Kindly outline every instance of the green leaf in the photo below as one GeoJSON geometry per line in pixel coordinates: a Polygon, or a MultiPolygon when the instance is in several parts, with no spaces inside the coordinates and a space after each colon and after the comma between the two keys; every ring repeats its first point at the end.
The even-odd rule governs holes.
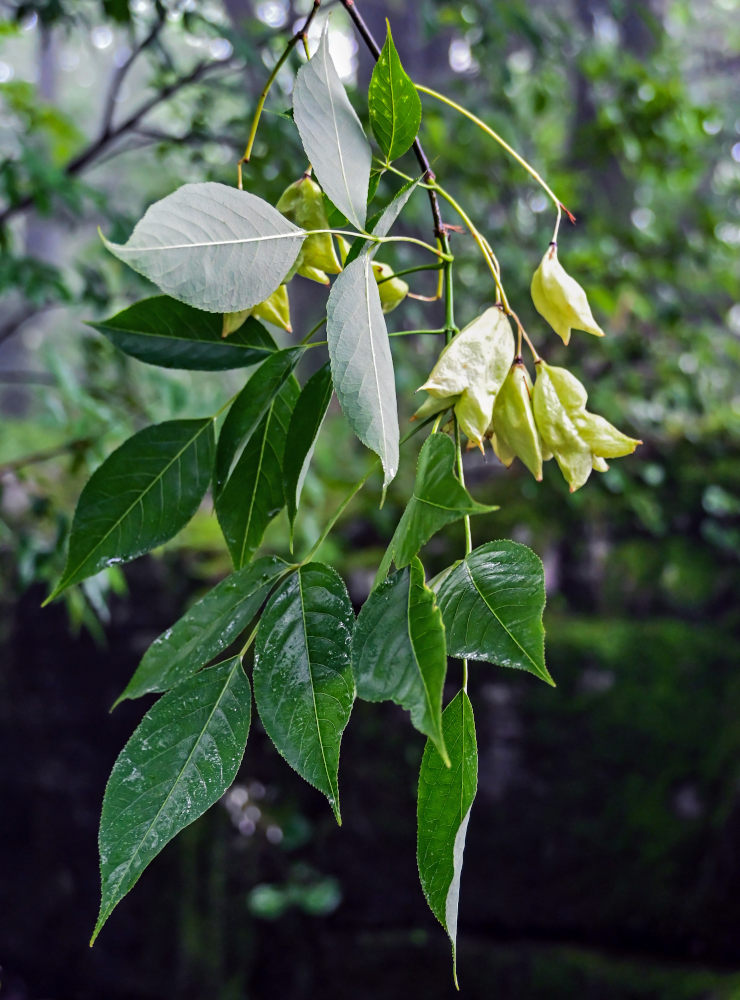
{"type": "MultiPolygon", "coordinates": [[[[478,759],[474,718],[471,704],[466,693],[461,690],[442,714],[443,735],[452,766],[447,767],[433,741],[427,741],[421,764],[418,793],[417,820],[417,860],[422,888],[430,908],[447,932],[452,945],[454,968],[456,961],[456,945],[460,881],[468,820],[477,789],[478,759]]],[[[456,967],[454,974],[457,987],[456,967]]]]}
{"type": "Polygon", "coordinates": [[[275,398],[291,375],[301,355],[300,349],[292,348],[273,353],[249,379],[231,406],[220,432],[217,446],[214,476],[214,490],[217,495],[223,489],[230,474],[251,437],[267,414],[275,398]]]}
{"type": "Polygon", "coordinates": [[[444,626],[434,595],[425,585],[423,568],[419,558],[414,558],[410,565],[392,576],[371,593],[360,612],[353,639],[352,660],[358,698],[374,702],[391,700],[410,712],[412,724],[434,742],[445,762],[449,763],[442,733],[442,696],[447,664],[444,626]]]}
{"type": "Polygon", "coordinates": [[[286,499],[292,541],[293,528],[305,479],[313,454],[317,438],[324,420],[333,391],[330,369],[329,365],[324,365],[308,381],[301,392],[290,420],[285,448],[283,467],[284,490],[286,499]]]}
{"type": "Polygon", "coordinates": [[[197,510],[209,484],[214,457],[213,419],[208,418],[197,420],[175,420],[148,427],[130,438],[108,457],[94,473],[82,491],[73,520],[65,569],[59,582],[46,604],[69,586],[95,574],[106,566],[131,560],[172,538],[184,527],[197,510]]]}
{"type": "Polygon", "coordinates": [[[119,350],[146,363],[167,368],[209,371],[217,371],[249,366],[257,363],[276,350],[275,343],[261,324],[251,318],[236,332],[227,339],[222,338],[222,321],[219,315],[194,308],[167,296],[156,296],[135,303],[109,319],[87,324],[109,339],[119,350]]]}
{"type": "Polygon", "coordinates": [[[282,471],[285,443],[290,419],[299,391],[294,380],[288,379],[269,405],[265,416],[249,438],[224,487],[215,495],[215,506],[218,519],[235,567],[239,569],[250,561],[261,542],[268,524],[282,508],[285,502],[282,478],[282,471]]]}
{"type": "Polygon", "coordinates": [[[402,65],[393,41],[390,25],[387,21],[387,37],[379,58],[373,70],[368,93],[370,122],[377,141],[389,160],[396,159],[405,153],[412,145],[419,129],[422,111],[421,101],[415,87],[402,65]]]}
{"type": "Polygon", "coordinates": [[[136,698],[149,693],[165,691],[178,685],[198,671],[230,645],[254,618],[280,576],[286,572],[286,563],[272,555],[260,559],[224,579],[193,605],[174,625],[159,636],[146,651],[129,683],[114,705],[126,699],[136,698]]]}
{"type": "Polygon", "coordinates": [[[232,783],[241,762],[249,730],[251,710],[250,688],[237,656],[200,673],[162,697],[149,710],[116,761],[105,792],[99,838],[101,870],[101,905],[91,944],[117,904],[135,884],[145,868],[171,839],[215,803],[232,783]]]}
{"type": "Polygon", "coordinates": [[[369,256],[364,254],[343,270],[334,283],[327,304],[327,340],[334,386],[341,407],[351,427],[362,442],[380,457],[384,472],[384,490],[397,473],[399,454],[399,432],[394,372],[387,331],[377,285],[369,256]]]}
{"type": "Polygon", "coordinates": [[[438,591],[438,600],[447,632],[447,644],[449,655],[486,661],[502,666],[526,670],[554,686],[553,681],[545,665],[543,614],[545,603],[544,569],[540,558],[527,546],[508,540],[498,540],[480,546],[462,560],[444,579],[438,591]]]}
{"type": "Polygon", "coordinates": [[[418,551],[440,529],[466,515],[482,514],[498,510],[496,506],[483,505],[475,502],[454,474],[456,454],[452,440],[444,434],[438,433],[429,436],[420,450],[413,494],[405,509],[383,559],[378,575],[378,580],[384,579],[392,560],[399,569],[409,564],[418,551]]]}
{"type": "Polygon", "coordinates": [[[103,238],[108,249],[125,263],[152,281],[166,294],[207,312],[225,313],[245,310],[266,300],[282,283],[298,256],[305,234],[283,217],[275,208],[256,196],[229,186],[213,182],[187,184],[148,208],[125,245],[114,244],[103,238]]]}
{"type": "Polygon", "coordinates": [[[341,737],[348,722],[354,698],[354,687],[350,657],[354,615],[344,583],[332,568],[318,563],[308,563],[290,576],[271,598],[261,618],[256,639],[253,679],[256,704],[265,730],[288,763],[307,781],[326,795],[337,819],[341,823],[338,793],[338,768],[341,737]]]}
{"type": "Polygon", "coordinates": [[[293,114],[304,149],[319,182],[335,206],[359,229],[364,229],[372,152],[361,124],[348,98],[330,55],[328,44],[328,27],[325,27],[317,50],[310,60],[297,72],[293,92],[293,114]]]}

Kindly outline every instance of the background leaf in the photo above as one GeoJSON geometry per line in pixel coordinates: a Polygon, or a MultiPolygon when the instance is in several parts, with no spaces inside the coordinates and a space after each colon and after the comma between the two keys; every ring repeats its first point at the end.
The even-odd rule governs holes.
{"type": "Polygon", "coordinates": [[[248,566],[229,575],[193,605],[174,625],[159,636],[146,651],[129,683],[115,704],[125,699],[139,697],[145,694],[164,691],[176,686],[194,674],[230,645],[255,616],[279,577],[285,572],[287,563],[273,556],[267,556],[257,560],[248,566]]]}
{"type": "Polygon", "coordinates": [[[443,689],[447,665],[444,624],[433,593],[425,586],[423,567],[418,558],[414,558],[409,566],[393,575],[370,594],[359,614],[353,638],[352,662],[358,697],[373,702],[391,700],[410,712],[412,725],[433,740],[445,762],[449,762],[443,740],[441,714],[443,689]]]}
{"type": "Polygon", "coordinates": [[[508,540],[498,540],[480,546],[459,563],[443,581],[438,592],[438,599],[447,631],[448,652],[453,656],[483,660],[503,666],[527,670],[553,686],[553,681],[545,665],[543,613],[545,602],[544,568],[540,558],[527,546],[508,540]]]}
{"type": "Polygon", "coordinates": [[[394,44],[389,23],[387,23],[387,36],[380,56],[372,72],[368,95],[370,122],[377,141],[389,160],[397,159],[410,148],[417,134],[421,121],[422,108],[420,98],[413,83],[404,69],[394,44]]]}
{"type": "Polygon", "coordinates": [[[290,576],[269,601],[261,619],[256,640],[253,679],[256,704],[264,727],[278,750],[298,773],[327,796],[337,820],[341,823],[338,793],[338,768],[341,737],[349,719],[354,697],[354,685],[350,660],[354,615],[346,587],[336,571],[320,563],[308,563],[290,576]]]}
{"type": "Polygon", "coordinates": [[[216,494],[222,490],[237,460],[250,438],[268,412],[276,396],[289,378],[300,356],[299,349],[288,349],[277,352],[260,366],[249,379],[231,406],[219,434],[214,475],[214,486],[216,494]]]}
{"type": "Polygon", "coordinates": [[[427,541],[444,526],[466,515],[494,512],[498,507],[478,504],[454,475],[456,453],[452,440],[443,433],[431,434],[424,443],[419,454],[414,490],[391,540],[378,573],[378,579],[384,579],[392,559],[399,568],[408,564],[427,541]]]}
{"type": "Polygon", "coordinates": [[[297,401],[290,420],[285,448],[283,468],[284,489],[292,539],[293,527],[305,478],[312,458],[317,438],[326,415],[333,391],[330,367],[327,363],[307,381],[297,401]]]}
{"type": "Polygon", "coordinates": [[[200,816],[226,791],[236,775],[248,737],[252,696],[238,656],[193,677],[157,701],[146,715],[117,759],[107,785],[103,805],[99,837],[101,872],[101,905],[91,944],[119,901],[128,893],[148,864],[177,833],[200,816]]]}
{"type": "Polygon", "coordinates": [[[391,482],[397,472],[399,456],[399,433],[394,372],[387,331],[377,286],[368,254],[364,254],[344,269],[334,282],[327,304],[327,339],[334,387],[342,409],[350,425],[361,441],[380,456],[384,472],[384,489],[391,482]]]}
{"type": "Polygon", "coordinates": [[[83,490],[74,515],[65,570],[49,601],[67,587],[96,573],[106,566],[131,560],[173,537],[190,519],[197,509],[209,484],[214,457],[213,420],[207,418],[199,420],[175,420],[148,427],[133,436],[112,453],[93,474],[83,490]]]}
{"type": "Polygon", "coordinates": [[[222,321],[220,315],[200,310],[167,296],[155,296],[135,303],[108,319],[88,324],[109,339],[119,350],[144,362],[166,368],[211,371],[217,371],[249,366],[257,363],[276,350],[276,345],[263,326],[252,317],[237,331],[227,339],[222,338],[222,321]]]}
{"type": "Polygon", "coordinates": [[[297,73],[293,93],[293,114],[304,149],[319,182],[335,206],[359,229],[364,229],[371,162],[371,149],[359,120],[348,98],[330,55],[328,45],[328,29],[324,28],[317,51],[297,73]]]}
{"type": "Polygon", "coordinates": [[[422,889],[432,911],[450,936],[455,964],[460,880],[468,821],[477,788],[478,759],[475,726],[472,708],[466,692],[460,691],[442,714],[443,735],[451,763],[448,769],[431,739],[427,741],[420,770],[417,811],[417,859],[422,889]]]}
{"type": "Polygon", "coordinates": [[[280,285],[297,258],[304,237],[303,233],[263,199],[234,187],[212,182],[185,184],[148,208],[125,245],[104,241],[109,250],[125,263],[152,281],[166,294],[202,310],[223,313],[245,310],[267,299],[280,285]]]}
{"type": "Polygon", "coordinates": [[[271,402],[263,419],[249,438],[224,487],[215,497],[216,513],[236,570],[248,563],[261,543],[266,527],[284,504],[282,470],[285,442],[291,414],[299,393],[296,381],[288,379],[271,402]]]}

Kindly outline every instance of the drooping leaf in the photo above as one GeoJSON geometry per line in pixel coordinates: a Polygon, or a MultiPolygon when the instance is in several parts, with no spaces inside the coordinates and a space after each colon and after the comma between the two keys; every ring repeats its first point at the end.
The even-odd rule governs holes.
{"type": "Polygon", "coordinates": [[[220,654],[254,618],[279,578],[286,571],[286,562],[272,556],[262,558],[228,576],[190,607],[180,619],[157,638],[146,651],[129,683],[115,703],[139,697],[149,693],[165,691],[183,682],[220,654]]]}
{"type": "Polygon", "coordinates": [[[166,368],[211,371],[217,371],[249,366],[257,363],[276,350],[275,343],[262,325],[251,318],[229,339],[222,339],[222,321],[219,315],[194,308],[167,296],[156,296],[135,303],[108,319],[88,324],[108,338],[119,350],[146,363],[166,368]]]}
{"type": "Polygon", "coordinates": [[[324,30],[317,50],[312,57],[297,73],[293,93],[293,114],[305,152],[322,187],[335,206],[359,229],[364,229],[372,152],[361,124],[349,100],[329,53],[327,26],[324,30]]]}
{"type": "Polygon", "coordinates": [[[377,285],[369,256],[364,254],[345,268],[334,283],[327,304],[327,340],[334,386],[341,407],[351,427],[362,442],[380,457],[384,472],[384,489],[397,473],[399,454],[399,434],[394,372],[388,335],[377,285]]]}
{"type": "Polygon", "coordinates": [[[148,208],[126,244],[118,245],[104,239],[105,244],[114,255],[152,281],[166,294],[202,310],[219,313],[236,312],[250,308],[267,299],[281,284],[297,257],[304,238],[303,232],[283,217],[274,207],[255,195],[215,182],[187,184],[148,208]]]}
{"type": "Polygon", "coordinates": [[[196,675],[162,697],[149,710],[116,761],[105,792],[99,837],[101,872],[101,907],[92,938],[93,942],[114,908],[134,885],[145,868],[171,839],[215,803],[232,783],[241,762],[249,730],[251,710],[250,689],[238,656],[196,675]]]}
{"type": "Polygon", "coordinates": [[[239,569],[250,561],[260,544],[268,524],[284,505],[282,470],[285,442],[292,411],[299,393],[296,382],[290,377],[271,402],[264,417],[249,437],[224,486],[215,496],[216,513],[235,568],[239,569]]]}
{"type": "MultiPolygon", "coordinates": [[[[420,182],[420,178],[405,183],[385,209],[368,222],[368,231],[379,237],[387,236],[392,227],[416,188],[420,182]]],[[[368,241],[362,237],[357,237],[351,245],[344,262],[345,267],[360,255],[368,241]]],[[[374,243],[369,250],[370,257],[374,255],[379,245],[374,243]]]]}
{"type": "Polygon", "coordinates": [[[350,661],[354,614],[344,583],[332,568],[318,563],[308,563],[292,574],[273,595],[261,617],[256,640],[253,679],[256,704],[264,727],[278,750],[298,773],[327,796],[338,822],[341,822],[338,793],[338,767],[341,736],[348,722],[354,698],[354,685],[350,661]]]}
{"type": "Polygon", "coordinates": [[[217,446],[214,479],[214,488],[216,495],[223,489],[234,466],[253,434],[261,424],[275,398],[291,375],[300,357],[300,349],[291,348],[273,353],[250,378],[231,406],[220,432],[217,446]]]}
{"type": "Polygon", "coordinates": [[[306,383],[298,399],[291,417],[285,448],[283,470],[284,488],[291,531],[291,536],[305,479],[313,454],[317,438],[327,412],[333,389],[329,365],[324,365],[306,383]]]}
{"type": "Polygon", "coordinates": [[[419,96],[413,83],[404,69],[394,44],[389,23],[386,40],[378,60],[373,70],[368,93],[370,122],[377,141],[389,160],[397,159],[410,148],[416,137],[421,121],[422,108],[419,96]]]}
{"type": "Polygon", "coordinates": [[[508,540],[497,540],[478,547],[456,566],[444,579],[438,591],[438,600],[447,632],[447,649],[452,656],[482,660],[502,666],[526,670],[550,684],[555,686],[545,664],[543,613],[545,602],[544,568],[539,557],[527,546],[508,540]]]}
{"type": "Polygon", "coordinates": [[[94,473],[82,491],[73,520],[65,569],[59,582],[47,601],[53,599],[69,586],[95,574],[106,566],[131,560],[170,539],[185,526],[197,509],[209,484],[214,457],[213,420],[208,418],[196,420],[174,420],[151,426],[134,435],[109,456],[94,473]]]}
{"type": "Polygon", "coordinates": [[[447,932],[452,945],[454,969],[456,962],[456,947],[460,882],[468,820],[477,789],[478,759],[474,718],[471,704],[466,693],[461,690],[442,714],[442,728],[451,766],[447,767],[432,739],[427,741],[421,764],[418,793],[417,816],[417,860],[422,888],[430,908],[447,932]]]}
{"type": "Polygon", "coordinates": [[[423,568],[419,558],[414,558],[409,566],[394,574],[370,594],[359,614],[353,639],[352,660],[358,698],[374,702],[391,700],[410,712],[412,724],[434,742],[443,759],[449,762],[442,734],[442,696],[447,664],[444,626],[434,595],[425,585],[423,568]]]}
{"type": "Polygon", "coordinates": [[[467,515],[488,513],[499,509],[495,506],[482,505],[475,501],[454,474],[456,454],[452,440],[444,434],[431,434],[424,443],[419,455],[414,490],[395,531],[379,569],[378,580],[384,579],[393,560],[399,569],[409,564],[424,544],[441,528],[467,515]]]}

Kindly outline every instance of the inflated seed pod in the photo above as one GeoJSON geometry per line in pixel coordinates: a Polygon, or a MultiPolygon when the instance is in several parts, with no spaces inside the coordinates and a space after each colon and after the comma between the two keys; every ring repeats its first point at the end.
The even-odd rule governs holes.
{"type": "Polygon", "coordinates": [[[501,461],[508,466],[516,455],[539,482],[542,478],[542,449],[531,403],[532,382],[524,364],[518,359],[512,366],[497,396],[493,411],[492,426],[492,442],[494,450],[501,461]]]}
{"type": "Polygon", "coordinates": [[[604,336],[604,332],[596,322],[592,314],[584,289],[564,269],[557,258],[557,244],[551,244],[542,259],[533,277],[531,284],[531,296],[536,309],[562,339],[565,344],[569,343],[572,328],[583,330],[597,336],[604,336]]]}
{"type": "MultiPolygon", "coordinates": [[[[309,176],[305,175],[285,189],[275,207],[289,220],[305,230],[326,230],[330,228],[324,204],[323,194],[318,184],[309,176]]],[[[328,274],[335,274],[341,271],[342,267],[335,251],[331,234],[317,232],[305,238],[292,272],[323,284],[329,284],[328,274]]]]}
{"type": "Polygon", "coordinates": [[[282,283],[275,292],[266,300],[252,308],[252,315],[280,327],[288,332],[293,332],[290,320],[290,310],[287,285],[282,283]]]}
{"type": "Polygon", "coordinates": [[[394,276],[393,269],[386,263],[374,261],[372,266],[378,287],[383,312],[388,313],[394,310],[406,297],[409,291],[409,285],[401,279],[394,276]]]}

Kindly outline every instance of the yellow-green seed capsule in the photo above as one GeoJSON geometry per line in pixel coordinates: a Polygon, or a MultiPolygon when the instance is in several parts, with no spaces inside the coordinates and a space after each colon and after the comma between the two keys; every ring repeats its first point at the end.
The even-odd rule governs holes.
{"type": "Polygon", "coordinates": [[[222,337],[226,337],[240,328],[252,313],[253,309],[249,309],[236,312],[223,314],[222,333],[222,337]]]}
{"type": "Polygon", "coordinates": [[[429,395],[426,398],[410,419],[413,421],[421,420],[425,420],[452,407],[457,401],[459,397],[443,398],[439,398],[429,395]]]}
{"type": "MultiPolygon", "coordinates": [[[[305,175],[285,190],[278,201],[276,207],[286,218],[305,230],[326,230],[330,228],[324,204],[323,195],[320,187],[311,177],[305,175]]],[[[335,274],[341,271],[342,267],[335,251],[331,234],[316,232],[305,239],[292,271],[323,284],[329,284],[328,274],[335,274]]]]}
{"type": "Polygon", "coordinates": [[[532,394],[533,409],[536,424],[545,448],[552,452],[572,492],[584,485],[593,469],[606,472],[604,459],[619,457],[632,453],[641,442],[625,435],[603,418],[586,410],[587,393],[582,383],[564,368],[552,367],[540,359],[537,363],[537,375],[532,394]]]}
{"type": "Polygon", "coordinates": [[[439,400],[454,400],[455,412],[461,428],[470,441],[482,449],[484,436],[491,422],[495,400],[514,360],[515,350],[514,336],[508,318],[497,306],[488,309],[457,334],[443,350],[426,383],[420,387],[439,400]]]}
{"type": "Polygon", "coordinates": [[[400,278],[394,277],[393,269],[388,264],[374,261],[372,265],[378,288],[383,312],[388,313],[394,310],[406,297],[409,291],[409,285],[400,278]]]}
{"type": "Polygon", "coordinates": [[[557,257],[557,244],[551,244],[543,257],[531,283],[531,295],[536,309],[567,345],[573,328],[583,330],[597,336],[604,336],[604,332],[596,322],[592,314],[584,289],[564,270],[557,257]]]}
{"type": "Polygon", "coordinates": [[[275,292],[266,300],[253,308],[252,313],[255,317],[271,323],[291,333],[292,329],[290,319],[290,308],[287,288],[286,284],[281,284],[275,292]]]}
{"type": "Polygon", "coordinates": [[[508,467],[516,455],[523,462],[538,482],[542,480],[542,451],[540,437],[535,421],[531,402],[532,382],[525,366],[521,361],[515,361],[497,396],[493,411],[492,430],[492,444],[499,459],[508,467]]]}

